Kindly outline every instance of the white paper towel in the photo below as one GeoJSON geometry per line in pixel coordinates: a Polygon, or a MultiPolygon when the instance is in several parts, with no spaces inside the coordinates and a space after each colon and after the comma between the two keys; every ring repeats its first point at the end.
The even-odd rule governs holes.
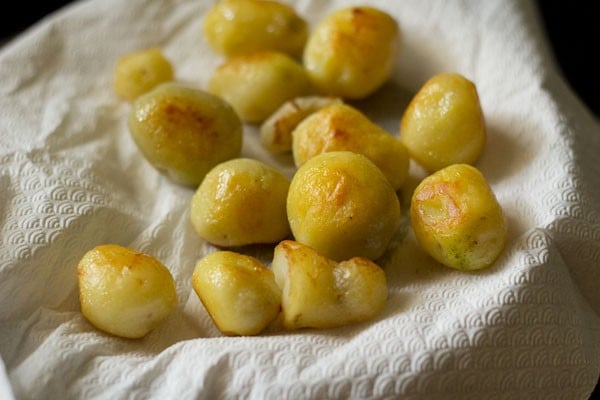
{"type": "MultiPolygon", "coordinates": [[[[600,374],[600,296],[596,288],[600,278],[600,170],[595,158],[600,150],[600,129],[555,71],[533,2],[505,0],[447,2],[410,0],[400,2],[363,0],[392,14],[402,27],[403,45],[391,83],[360,107],[391,133],[398,135],[400,115],[413,93],[434,73],[456,71],[476,82],[490,133],[484,155],[477,165],[488,179],[508,216],[510,238],[505,252],[492,268],[478,273],[465,273],[441,267],[420,252],[410,231],[384,260],[390,289],[388,305],[376,320],[339,329],[272,332],[256,337],[224,337],[214,327],[192,290],[190,279],[195,262],[210,249],[192,232],[188,211],[192,190],[175,185],[159,175],[140,155],[128,134],[125,122],[129,106],[116,99],[111,88],[114,61],[126,52],[159,45],[173,62],[180,80],[203,88],[221,59],[208,48],[201,31],[202,16],[213,1],[95,0],[79,2],[45,20],[4,47],[0,53],[0,305],[0,397],[23,399],[165,399],[262,398],[549,399],[586,399],[600,374]],[[76,263],[87,250],[102,243],[116,243],[151,253],[168,266],[175,277],[180,306],[159,328],[141,340],[123,340],[96,331],[80,314],[77,293],[76,263]]],[[[256,127],[246,126],[244,155],[265,160],[291,174],[290,159],[270,157],[260,146],[256,127]]],[[[298,0],[294,7],[313,24],[331,10],[351,4],[341,0],[298,0]]]]}

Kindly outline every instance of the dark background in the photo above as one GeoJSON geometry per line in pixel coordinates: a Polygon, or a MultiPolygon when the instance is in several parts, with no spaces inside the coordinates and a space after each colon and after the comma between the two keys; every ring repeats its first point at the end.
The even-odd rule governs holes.
{"type": "MultiPolygon", "coordinates": [[[[600,23],[595,8],[595,1],[537,0],[537,4],[553,51],[559,66],[568,83],[579,97],[596,116],[600,118],[600,64],[598,50],[600,50],[600,23]]],[[[12,8],[10,12],[5,9],[0,15],[0,41],[4,41],[17,34],[47,14],[71,2],[64,0],[43,0],[35,2],[26,9],[18,8],[12,8]]],[[[597,386],[591,398],[600,398],[600,386],[597,386]]],[[[22,2],[19,4],[27,4],[30,2],[22,2]]]]}

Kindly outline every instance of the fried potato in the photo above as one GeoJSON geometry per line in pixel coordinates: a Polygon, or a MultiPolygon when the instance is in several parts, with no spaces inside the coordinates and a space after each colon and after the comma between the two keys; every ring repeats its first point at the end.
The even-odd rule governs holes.
{"type": "Polygon", "coordinates": [[[252,123],[260,123],[268,117],[284,103],[290,99],[308,94],[312,88],[305,70],[301,65],[285,54],[277,52],[261,52],[235,57],[228,60],[216,69],[208,85],[208,90],[219,96],[232,105],[242,120],[252,123]]]}
{"type": "Polygon", "coordinates": [[[291,6],[274,1],[254,0],[224,0],[217,3],[205,14],[203,27],[206,40],[214,50],[229,57],[269,50],[284,52],[294,57],[300,57],[308,35],[307,23],[296,12],[291,6]]]}
{"type": "Polygon", "coordinates": [[[486,139],[486,131],[484,118],[476,88],[474,84],[460,74],[447,73],[437,75],[428,80],[411,101],[403,115],[400,128],[400,138],[407,147],[412,158],[428,170],[433,172],[450,165],[460,163],[474,164],[483,152],[486,139]]]}
{"type": "Polygon", "coordinates": [[[276,282],[282,290],[282,310],[284,327],[288,329],[307,328],[330,328],[371,319],[380,313],[386,302],[388,293],[385,272],[377,265],[367,258],[356,257],[338,263],[323,256],[311,248],[298,242],[286,240],[276,245],[272,266],[276,282]]]}
{"type": "Polygon", "coordinates": [[[141,338],[152,330],[173,311],[177,304],[177,297],[174,281],[168,269],[153,257],[122,246],[114,245],[100,245],[84,254],[77,267],[80,306],[82,313],[96,328],[114,335],[127,338],[141,338]]]}
{"type": "Polygon", "coordinates": [[[257,259],[243,254],[227,251],[221,251],[207,255],[197,263],[192,276],[192,286],[217,327],[223,333],[229,335],[255,335],[264,330],[279,314],[281,302],[281,292],[275,281],[273,272],[257,259]]]}
{"type": "Polygon", "coordinates": [[[371,160],[384,174],[395,190],[400,188],[408,175],[409,165],[409,155],[404,145],[397,139],[371,121],[357,109],[345,104],[333,104],[314,113],[301,122],[292,133],[292,146],[295,165],[300,166],[316,155],[326,152],[347,150],[362,154],[371,160]]]}
{"type": "Polygon", "coordinates": [[[121,57],[117,62],[114,69],[114,77],[113,82],[115,94],[125,100],[131,101],[162,83],[172,81],[174,77],[174,73],[173,68],[169,60],[167,60],[159,48],[151,48],[143,50],[129,53],[121,57]]]}
{"type": "Polygon", "coordinates": [[[141,152],[154,167],[176,182],[191,186],[197,186],[209,170],[219,163],[240,156],[242,144],[242,122],[230,105],[210,93],[172,83],[165,83],[137,99],[133,104],[128,121],[129,130],[133,139],[141,152]]]}
{"type": "Polygon", "coordinates": [[[466,164],[454,164],[438,171],[423,180],[414,191],[411,204],[411,223],[420,245],[435,259],[446,266],[461,270],[476,270],[490,266],[497,258],[503,249],[507,238],[507,223],[502,209],[489,185],[482,174],[475,168],[466,164]]]}
{"type": "Polygon", "coordinates": [[[380,87],[390,76],[395,58],[399,29],[397,22],[387,13],[371,7],[354,6],[337,10],[330,14],[318,24],[309,37],[304,50],[303,62],[313,83],[324,94],[351,99],[358,99],[366,97],[380,87]]]}
{"type": "Polygon", "coordinates": [[[241,158],[232,160],[219,164],[210,171],[196,191],[192,199],[190,217],[196,232],[203,238],[212,244],[228,247],[259,243],[276,243],[290,234],[286,211],[286,201],[290,181],[274,168],[254,159],[241,158]]]}
{"type": "Polygon", "coordinates": [[[326,257],[339,261],[358,256],[375,259],[383,255],[399,224],[401,213],[399,201],[394,190],[379,168],[363,155],[347,151],[337,151],[320,154],[310,159],[298,169],[291,182],[287,199],[287,213],[293,235],[296,240],[313,248],[326,257]]]}

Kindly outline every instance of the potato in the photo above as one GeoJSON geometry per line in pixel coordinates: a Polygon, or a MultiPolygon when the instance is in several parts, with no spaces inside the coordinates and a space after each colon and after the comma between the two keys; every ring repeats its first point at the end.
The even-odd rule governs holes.
{"type": "Polygon", "coordinates": [[[347,151],[321,153],[310,159],[298,169],[291,182],[287,200],[287,213],[293,235],[296,240],[313,248],[324,256],[338,261],[360,256],[375,260],[383,255],[399,224],[401,213],[399,201],[393,188],[380,170],[366,156],[347,151]]]}
{"type": "Polygon", "coordinates": [[[440,170],[424,179],[414,191],[411,203],[411,223],[420,245],[435,259],[446,266],[461,270],[476,270],[490,266],[497,258],[503,249],[507,238],[507,223],[502,209],[489,185],[482,174],[475,168],[466,164],[455,164],[440,170]]]}
{"type": "Polygon", "coordinates": [[[339,263],[324,257],[308,246],[292,241],[282,241],[275,249],[272,267],[276,282],[282,290],[282,304],[283,324],[287,329],[306,328],[331,328],[368,320],[379,314],[386,302],[388,293],[385,273],[379,266],[366,258],[356,257],[339,263]]]}
{"type": "Polygon", "coordinates": [[[209,170],[219,163],[239,156],[242,148],[242,123],[233,108],[221,99],[207,92],[171,83],[165,83],[137,99],[133,104],[128,121],[129,130],[133,139],[144,156],[155,168],[176,182],[186,185],[197,186],[209,170]]]}
{"type": "Polygon", "coordinates": [[[97,328],[108,333],[125,338],[141,338],[152,330],[171,313],[177,304],[177,297],[173,279],[168,269],[153,257],[119,245],[108,244],[95,247],[84,255],[77,266],[80,305],[83,315],[97,328]]]}
{"type": "Polygon", "coordinates": [[[192,277],[192,286],[217,327],[223,333],[229,335],[254,335],[259,333],[280,314],[281,292],[275,281],[273,272],[258,260],[250,256],[228,251],[220,251],[207,255],[196,264],[192,277]]]}
{"type": "Polygon", "coordinates": [[[342,104],[333,104],[314,113],[301,122],[292,133],[292,147],[295,164],[300,167],[309,159],[319,154],[326,152],[345,150],[363,154],[380,168],[395,190],[400,188],[408,175],[409,165],[409,155],[404,145],[390,134],[372,122],[358,110],[348,105],[342,104]]]}
{"type": "Polygon", "coordinates": [[[216,3],[205,15],[203,28],[206,40],[214,50],[229,57],[270,50],[283,52],[295,57],[300,57],[308,35],[307,23],[288,5],[273,1],[255,0],[227,0],[216,3]]]}
{"type": "Polygon", "coordinates": [[[429,79],[414,97],[405,111],[401,121],[400,138],[407,147],[412,158],[429,171],[433,172],[450,165],[460,163],[474,164],[483,152],[486,139],[486,131],[484,118],[476,88],[474,84],[463,76],[454,73],[438,74],[429,79]]]}
{"type": "Polygon", "coordinates": [[[174,76],[173,68],[170,62],[164,56],[159,48],[150,48],[143,50],[129,53],[121,57],[117,62],[115,66],[113,84],[115,93],[121,98],[130,101],[151,90],[159,84],[173,80],[174,76]]]}
{"type": "Polygon", "coordinates": [[[292,132],[301,121],[309,115],[322,108],[332,104],[340,103],[341,99],[333,97],[313,96],[304,96],[295,98],[286,102],[264,121],[260,128],[260,132],[261,142],[264,148],[273,153],[283,153],[292,151],[292,132]]]}
{"type": "Polygon", "coordinates": [[[208,85],[208,90],[229,102],[244,121],[258,124],[268,117],[284,103],[292,98],[305,95],[309,93],[311,86],[305,70],[301,65],[285,54],[276,52],[261,52],[235,57],[230,59],[216,69],[208,85]]]}
{"type": "Polygon", "coordinates": [[[242,158],[232,160],[219,164],[210,171],[192,197],[190,219],[197,233],[210,243],[227,247],[259,243],[276,243],[291,234],[286,213],[286,201],[290,181],[275,169],[257,160],[242,158]]]}
{"type": "Polygon", "coordinates": [[[364,98],[380,87],[390,76],[394,61],[399,35],[398,23],[389,15],[381,10],[370,7],[355,6],[336,10],[318,24],[309,37],[303,55],[303,62],[314,85],[325,94],[352,99],[364,98]]]}

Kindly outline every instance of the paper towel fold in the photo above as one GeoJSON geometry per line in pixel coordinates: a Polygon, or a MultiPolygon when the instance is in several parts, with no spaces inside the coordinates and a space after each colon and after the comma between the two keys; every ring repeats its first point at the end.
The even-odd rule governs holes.
{"type": "MultiPolygon", "coordinates": [[[[595,287],[600,278],[600,189],[597,184],[600,171],[595,159],[600,146],[599,126],[574,97],[555,70],[532,2],[494,0],[485,2],[361,1],[388,11],[399,22],[404,40],[391,83],[360,106],[391,133],[398,135],[399,119],[408,99],[433,73],[455,71],[472,79],[478,87],[490,135],[484,155],[477,165],[489,180],[508,217],[510,239],[505,252],[492,268],[473,274],[441,268],[422,253],[409,229],[383,262],[390,288],[388,305],[376,320],[339,329],[268,333],[257,337],[223,337],[215,328],[191,288],[190,276],[196,261],[210,249],[192,232],[187,208],[192,192],[161,177],[139,154],[129,136],[125,123],[128,107],[113,96],[111,83],[113,62],[125,52],[160,45],[176,67],[178,79],[203,88],[220,59],[202,39],[201,18],[212,1],[89,1],[77,3],[45,20],[3,48],[0,55],[0,355],[5,367],[0,369],[0,397],[7,398],[393,398],[586,399],[600,374],[600,297],[595,287]],[[122,340],[97,332],[79,313],[75,267],[84,252],[100,243],[119,243],[153,254],[168,266],[175,277],[180,306],[167,321],[141,341],[122,340]]],[[[261,148],[256,127],[246,126],[243,155],[261,159],[292,174],[290,160],[275,158],[261,148]]],[[[347,5],[343,0],[299,0],[293,5],[313,24],[330,11],[347,5]]]]}

